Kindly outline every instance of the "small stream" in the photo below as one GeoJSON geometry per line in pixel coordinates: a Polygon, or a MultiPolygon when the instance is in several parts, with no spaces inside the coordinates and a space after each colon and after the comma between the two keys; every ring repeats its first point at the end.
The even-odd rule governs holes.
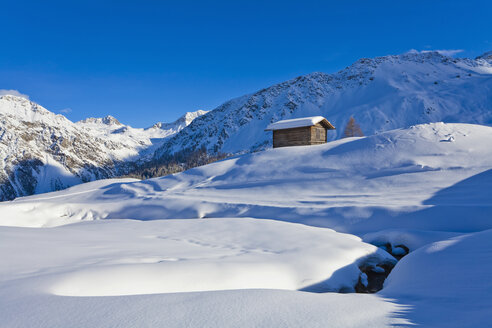
{"type": "MultiPolygon", "coordinates": [[[[359,267],[362,273],[355,288],[356,293],[375,293],[379,291],[383,288],[384,282],[396,264],[388,262],[376,264],[365,262],[359,267]]],[[[402,244],[393,246],[389,243],[381,245],[374,245],[384,250],[393,256],[398,261],[400,260],[409,253],[409,248],[402,244]]]]}

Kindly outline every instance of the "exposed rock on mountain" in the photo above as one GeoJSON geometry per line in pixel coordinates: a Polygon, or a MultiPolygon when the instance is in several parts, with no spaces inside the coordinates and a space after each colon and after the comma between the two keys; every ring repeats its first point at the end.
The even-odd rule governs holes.
{"type": "Polygon", "coordinates": [[[207,113],[209,111],[200,110],[192,112],[188,112],[175,121],[171,123],[167,123],[159,122],[150,127],[145,130],[150,131],[158,131],[163,130],[159,133],[162,133],[162,131],[166,131],[166,136],[172,135],[180,131],[188,126],[194,119],[207,113]]]}
{"type": "Polygon", "coordinates": [[[185,129],[168,140],[156,153],[156,157],[186,149],[196,149],[204,145],[209,152],[242,153],[266,148],[271,145],[271,134],[263,131],[269,123],[279,120],[307,116],[323,115],[339,129],[328,134],[329,141],[340,137],[351,115],[355,118],[366,135],[427,122],[461,122],[481,124],[492,124],[492,60],[488,54],[472,59],[447,57],[437,52],[410,52],[402,55],[380,57],[372,59],[364,58],[335,74],[313,73],[229,101],[197,119],[185,129]]]}
{"type": "Polygon", "coordinates": [[[489,51],[477,57],[476,59],[481,59],[490,61],[491,59],[492,61],[492,51],[489,51]]]}
{"type": "Polygon", "coordinates": [[[115,125],[122,125],[117,119],[110,115],[105,116],[107,117],[101,118],[88,118],[78,122],[80,124],[96,124],[115,125]]]}
{"type": "Polygon", "coordinates": [[[114,177],[125,173],[127,169],[126,162],[145,159],[154,147],[161,144],[164,139],[183,128],[190,116],[180,118],[176,124],[170,123],[167,130],[135,129],[120,123],[114,117],[108,116],[104,118],[90,118],[80,122],[73,123],[62,115],[57,115],[37,104],[24,98],[8,95],[0,96],[0,169],[0,200],[6,200],[21,196],[62,189],[83,182],[104,178],[114,177]]]}

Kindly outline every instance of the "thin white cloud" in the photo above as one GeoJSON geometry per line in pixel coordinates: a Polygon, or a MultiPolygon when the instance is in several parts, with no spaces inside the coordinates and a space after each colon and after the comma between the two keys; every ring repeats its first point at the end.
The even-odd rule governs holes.
{"type": "Polygon", "coordinates": [[[62,108],[64,109],[61,109],[58,111],[65,114],[73,112],[72,111],[72,109],[70,108],[62,108]]]}
{"type": "Polygon", "coordinates": [[[18,90],[8,89],[0,89],[0,96],[7,95],[11,95],[24,98],[28,100],[29,100],[29,96],[25,94],[20,93],[18,90]]]}
{"type": "Polygon", "coordinates": [[[461,49],[447,49],[442,50],[433,50],[445,56],[453,57],[454,56],[458,54],[463,52],[465,50],[461,49]]]}
{"type": "Polygon", "coordinates": [[[452,57],[464,51],[463,49],[448,49],[424,50],[420,51],[413,49],[412,49],[408,52],[411,53],[426,53],[435,52],[440,53],[440,54],[445,56],[452,57]]]}

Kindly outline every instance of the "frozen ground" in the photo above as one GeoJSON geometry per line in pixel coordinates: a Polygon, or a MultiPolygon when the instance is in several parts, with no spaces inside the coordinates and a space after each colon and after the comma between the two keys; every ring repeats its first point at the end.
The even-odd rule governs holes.
{"type": "Polygon", "coordinates": [[[490,274],[492,259],[492,200],[492,128],[478,125],[434,123],[386,132],[372,137],[345,139],[318,146],[275,149],[237,157],[174,175],[152,180],[103,180],[52,193],[27,197],[0,204],[0,327],[106,327],[110,326],[133,327],[155,326],[184,327],[378,327],[397,325],[420,325],[426,327],[480,327],[489,325],[489,310],[492,305],[490,274]],[[350,292],[358,281],[365,281],[358,267],[365,263],[377,271],[382,263],[394,261],[390,255],[370,244],[383,246],[396,256],[410,252],[396,265],[379,293],[370,295],[330,293],[335,291],[350,292]]]}

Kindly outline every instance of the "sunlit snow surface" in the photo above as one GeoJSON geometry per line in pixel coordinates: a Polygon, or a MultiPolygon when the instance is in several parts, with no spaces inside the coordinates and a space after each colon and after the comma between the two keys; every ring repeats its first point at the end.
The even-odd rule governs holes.
{"type": "Polygon", "coordinates": [[[399,321],[392,317],[403,308],[376,296],[359,297],[336,294],[324,295],[295,291],[322,281],[327,289],[336,291],[343,287],[355,286],[359,275],[357,260],[369,256],[385,259],[388,255],[354,236],[337,233],[331,230],[275,221],[251,219],[210,219],[206,220],[163,220],[148,222],[117,220],[88,222],[47,229],[5,228],[0,231],[2,264],[0,268],[0,312],[2,316],[1,327],[36,326],[39,321],[46,327],[66,327],[75,315],[77,326],[105,327],[112,326],[117,319],[120,325],[140,327],[148,325],[171,327],[256,326],[266,324],[296,327],[302,318],[308,326],[324,327],[330,314],[343,326],[383,326],[399,321]],[[102,307],[112,310],[90,309],[102,307]]]}
{"type": "Polygon", "coordinates": [[[74,187],[63,191],[22,198],[0,204],[0,318],[0,327],[122,326],[211,327],[378,327],[405,323],[436,327],[475,327],[488,325],[492,286],[489,277],[492,253],[492,207],[492,128],[478,125],[434,123],[386,132],[372,137],[339,140],[325,145],[274,149],[233,158],[171,176],[149,180],[103,180],[74,187]],[[358,264],[370,257],[383,261],[388,254],[367,243],[407,246],[411,252],[398,263],[386,282],[383,290],[376,295],[314,293],[304,291],[345,291],[356,283],[359,276],[358,264]]]}
{"type": "Polygon", "coordinates": [[[90,219],[134,219],[143,220],[216,217],[250,217],[274,219],[332,228],[337,231],[360,234],[394,228],[426,230],[475,231],[492,228],[492,221],[488,218],[491,208],[491,197],[488,188],[492,180],[492,128],[478,125],[433,123],[395,130],[364,138],[348,138],[316,146],[278,148],[237,157],[177,174],[143,181],[127,180],[106,180],[89,183],[58,192],[27,197],[0,204],[0,225],[41,227],[53,226],[90,219]]]}

